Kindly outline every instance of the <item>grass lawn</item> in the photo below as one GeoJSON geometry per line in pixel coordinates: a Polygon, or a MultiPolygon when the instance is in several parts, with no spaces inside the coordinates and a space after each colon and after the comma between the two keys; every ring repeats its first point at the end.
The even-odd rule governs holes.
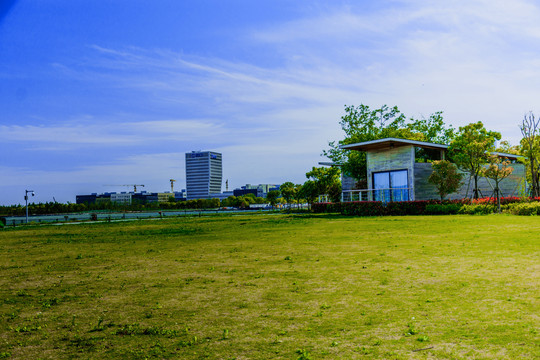
{"type": "Polygon", "coordinates": [[[164,220],[55,226],[30,226],[0,231],[0,359],[364,359],[540,359],[540,218],[499,215],[465,216],[360,218],[325,216],[250,215],[168,219],[164,220]]]}

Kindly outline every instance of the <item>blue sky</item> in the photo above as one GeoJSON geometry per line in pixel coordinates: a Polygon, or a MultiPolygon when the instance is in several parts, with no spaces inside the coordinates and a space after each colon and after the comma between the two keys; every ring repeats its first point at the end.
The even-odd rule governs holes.
{"type": "Polygon", "coordinates": [[[36,190],[35,201],[75,201],[75,194],[128,190],[106,184],[145,184],[146,191],[167,191],[170,177],[177,179],[176,188],[185,188],[184,153],[193,150],[211,150],[223,153],[224,175],[231,189],[249,183],[305,182],[305,172],[325,159],[319,156],[329,141],[343,138],[338,124],[345,105],[396,105],[409,117],[429,116],[432,112],[443,111],[446,122],[456,127],[480,120],[515,145],[520,140],[519,124],[525,112],[539,110],[540,58],[540,5],[533,1],[418,1],[287,1],[157,0],[152,2],[136,0],[78,1],[70,0],[0,0],[0,175],[0,204],[22,203],[25,189],[36,190]]]}

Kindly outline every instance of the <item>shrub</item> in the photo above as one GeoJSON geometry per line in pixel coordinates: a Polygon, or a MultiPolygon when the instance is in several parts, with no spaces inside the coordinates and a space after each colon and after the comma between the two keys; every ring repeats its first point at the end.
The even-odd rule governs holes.
{"type": "Polygon", "coordinates": [[[540,202],[533,202],[529,203],[517,203],[509,204],[505,206],[504,207],[505,212],[508,212],[515,215],[540,215],[540,202]]]}
{"type": "Polygon", "coordinates": [[[459,211],[463,205],[464,204],[458,203],[445,203],[441,204],[430,204],[426,205],[426,206],[424,214],[429,215],[441,215],[458,214],[459,211]]]}
{"type": "Polygon", "coordinates": [[[496,208],[496,206],[489,203],[485,203],[487,204],[472,204],[468,205],[466,204],[461,207],[457,213],[461,214],[480,215],[491,214],[495,212],[496,208]]]}

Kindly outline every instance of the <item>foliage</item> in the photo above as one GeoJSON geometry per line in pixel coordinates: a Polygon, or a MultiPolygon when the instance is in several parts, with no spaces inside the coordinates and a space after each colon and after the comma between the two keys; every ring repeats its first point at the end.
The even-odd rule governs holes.
{"type": "Polygon", "coordinates": [[[488,203],[486,204],[466,204],[461,207],[458,214],[479,215],[483,215],[495,213],[496,206],[488,203]]]}
{"type": "Polygon", "coordinates": [[[511,175],[514,169],[511,167],[511,163],[508,159],[503,160],[498,155],[491,154],[488,159],[489,165],[481,170],[481,175],[487,178],[492,179],[495,183],[494,191],[497,202],[497,209],[500,214],[501,211],[500,194],[500,190],[499,185],[502,180],[511,175]]]}
{"type": "Polygon", "coordinates": [[[451,215],[458,214],[463,204],[456,202],[451,203],[431,204],[427,204],[423,215],[451,215]]]}
{"type": "Polygon", "coordinates": [[[536,119],[533,113],[529,111],[529,114],[524,115],[520,129],[523,137],[520,143],[520,148],[521,154],[527,158],[525,162],[527,169],[528,180],[531,186],[531,196],[535,197],[540,195],[540,118],[536,119]]]}
{"type": "Polygon", "coordinates": [[[359,180],[366,179],[366,161],[365,152],[341,150],[338,146],[390,137],[440,143],[447,143],[454,137],[454,131],[452,127],[446,128],[441,112],[432,113],[428,119],[418,119],[410,118],[408,121],[396,106],[390,108],[386,104],[377,109],[371,109],[368,105],[361,104],[357,106],[345,106],[345,114],[341,118],[340,125],[345,135],[344,140],[329,142],[329,150],[323,150],[323,154],[334,162],[342,165],[342,169],[344,173],[359,180]]]}
{"type": "Polygon", "coordinates": [[[433,171],[427,180],[431,183],[434,184],[437,189],[438,194],[440,195],[441,201],[448,195],[453,193],[457,191],[461,185],[463,174],[458,171],[456,165],[446,160],[441,160],[439,161],[433,161],[432,165],[433,171]]]}
{"type": "Polygon", "coordinates": [[[296,193],[298,189],[296,185],[291,182],[284,182],[284,183],[280,185],[280,190],[283,197],[287,202],[287,203],[291,203],[291,202],[295,197],[296,193]]]}
{"type": "Polygon", "coordinates": [[[478,179],[481,174],[482,166],[488,162],[488,154],[494,150],[495,141],[500,140],[501,136],[499,132],[489,131],[486,129],[481,121],[460,127],[455,137],[449,147],[450,158],[455,162],[458,167],[469,174],[473,178],[474,182],[473,197],[479,199],[478,179]]]}
{"type": "Polygon", "coordinates": [[[304,199],[309,203],[307,204],[314,204],[315,201],[320,194],[319,192],[319,188],[314,180],[307,180],[301,187],[299,193],[298,191],[298,196],[299,196],[304,199]]]}
{"type": "Polygon", "coordinates": [[[504,211],[516,215],[540,215],[540,202],[533,202],[529,203],[515,203],[509,204],[504,206],[504,211]]]}
{"type": "Polygon", "coordinates": [[[439,202],[435,200],[429,200],[427,201],[417,201],[389,202],[385,203],[378,201],[350,202],[323,204],[314,204],[313,208],[313,212],[318,213],[332,213],[337,212],[344,215],[365,216],[414,215],[419,215],[424,213],[425,209],[428,204],[435,204],[439,202]]]}
{"type": "Polygon", "coordinates": [[[279,196],[280,196],[280,191],[278,190],[272,190],[267,193],[267,200],[272,206],[273,207],[277,204],[279,196]]]}
{"type": "Polygon", "coordinates": [[[341,195],[341,189],[340,168],[334,166],[332,167],[313,167],[312,170],[306,173],[306,176],[308,179],[313,181],[317,194],[317,196],[325,194],[329,195],[331,201],[336,202],[340,201],[341,195]]]}
{"type": "MultiPolygon", "coordinates": [[[[232,196],[220,202],[218,198],[208,199],[201,199],[173,202],[164,202],[134,203],[130,205],[114,203],[109,201],[103,202],[77,204],[71,203],[66,204],[57,202],[39,203],[33,203],[29,204],[29,214],[34,215],[39,215],[71,213],[77,213],[91,211],[134,211],[157,210],[177,210],[200,209],[213,209],[221,207],[229,207],[247,208],[252,204],[263,204],[268,202],[264,199],[251,194],[237,197],[232,196]]],[[[0,216],[21,216],[25,215],[25,206],[21,205],[15,205],[11,206],[0,206],[0,216]]]]}
{"type": "Polygon", "coordinates": [[[268,202],[261,197],[257,197],[253,194],[249,193],[241,196],[235,197],[236,196],[231,196],[221,201],[221,207],[234,207],[243,209],[247,208],[252,204],[264,204],[268,202]]]}

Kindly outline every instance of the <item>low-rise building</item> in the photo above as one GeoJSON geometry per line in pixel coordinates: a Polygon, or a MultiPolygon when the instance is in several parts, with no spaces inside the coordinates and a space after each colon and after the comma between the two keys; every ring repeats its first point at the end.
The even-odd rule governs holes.
{"type": "MultiPolygon", "coordinates": [[[[394,138],[376,140],[340,146],[344,150],[364,151],[366,155],[367,173],[367,189],[348,189],[355,182],[348,182],[347,187],[342,187],[342,196],[344,201],[402,201],[440,199],[435,186],[427,181],[433,170],[431,161],[445,159],[448,145],[394,138]],[[419,148],[425,156],[421,162],[416,156],[419,148]],[[424,162],[426,156],[430,158],[424,162]]],[[[503,153],[493,153],[500,157],[508,159],[512,162],[513,173],[500,184],[500,191],[503,196],[518,196],[526,177],[525,165],[517,161],[521,156],[503,153]]],[[[449,199],[460,199],[469,196],[472,189],[471,179],[468,173],[464,173],[464,180],[460,189],[455,193],[448,196],[449,199]]],[[[487,178],[481,178],[478,184],[481,196],[491,196],[494,190],[493,185],[487,178]]]]}

